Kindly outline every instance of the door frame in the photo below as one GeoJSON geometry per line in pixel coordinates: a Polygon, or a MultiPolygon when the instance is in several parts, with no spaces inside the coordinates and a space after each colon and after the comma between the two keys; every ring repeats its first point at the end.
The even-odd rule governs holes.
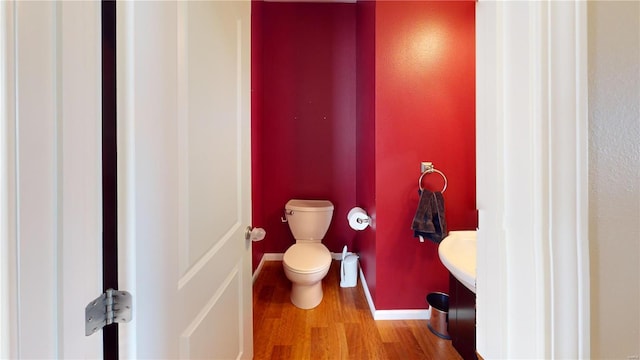
{"type": "Polygon", "coordinates": [[[95,358],[101,356],[102,342],[99,336],[85,337],[84,307],[101,293],[101,218],[100,117],[100,8],[98,2],[20,2],[0,1],[0,78],[0,100],[2,104],[0,118],[0,240],[2,258],[0,264],[0,358],[95,358]]]}
{"type": "MultiPolygon", "coordinates": [[[[574,10],[557,12],[546,3],[523,3],[519,6],[530,6],[527,13],[510,17],[514,4],[479,1],[477,7],[477,24],[490,25],[486,28],[477,27],[479,33],[489,30],[489,37],[477,41],[478,58],[477,81],[479,85],[489,77],[500,80],[496,85],[503,86],[512,79],[502,66],[510,59],[504,54],[519,51],[528,56],[530,48],[506,47],[504,42],[517,24],[510,20],[518,19],[524,24],[534,24],[533,32],[525,34],[537,55],[570,56],[578,70],[575,94],[579,102],[573,104],[577,121],[573,149],[578,149],[571,159],[561,160],[574,174],[569,180],[560,180],[556,177],[541,179],[552,186],[574,186],[578,191],[574,200],[552,203],[549,188],[539,187],[529,192],[542,201],[533,210],[548,220],[551,209],[559,210],[561,205],[582,205],[568,212],[577,231],[564,240],[553,233],[550,239],[537,232],[538,245],[526,254],[508,244],[514,235],[504,233],[505,202],[509,196],[501,189],[519,185],[517,181],[505,175],[517,161],[507,164],[502,157],[510,145],[505,145],[504,138],[488,137],[499,141],[481,149],[483,142],[478,141],[478,206],[480,210],[480,231],[478,235],[478,348],[484,357],[500,357],[513,351],[502,344],[515,344],[532,339],[533,353],[544,355],[556,350],[550,338],[559,315],[568,316],[572,320],[559,328],[560,338],[581,357],[589,356],[589,264],[586,223],[586,120],[585,83],[586,3],[570,3],[574,10]],[[533,302],[528,293],[535,293],[542,297],[526,315],[536,317],[536,327],[511,332],[514,324],[507,319],[517,304],[533,302]],[[548,31],[568,28],[564,20],[568,20],[577,31],[572,46],[565,48],[547,48],[548,31]],[[531,254],[536,254],[534,270],[523,272],[530,281],[523,281],[521,285],[506,276],[521,273],[523,263],[529,263],[531,254]],[[572,262],[565,278],[557,271],[561,255],[567,255],[572,262]],[[549,250],[560,244],[568,245],[558,254],[549,250]],[[560,302],[562,294],[570,300],[566,303],[560,302]],[[491,200],[498,208],[490,208],[491,200]],[[576,285],[566,283],[577,279],[576,285]],[[557,285],[570,285],[563,289],[557,285]]],[[[0,232],[0,288],[3,294],[0,299],[0,356],[14,357],[21,340],[16,325],[17,303],[14,294],[18,294],[18,213],[19,209],[17,148],[15,94],[15,21],[14,12],[21,3],[0,2],[0,16],[4,25],[0,30],[0,44],[3,54],[13,54],[0,57],[2,113],[0,117],[0,232]]],[[[488,119],[500,119],[505,126],[503,108],[515,94],[506,92],[504,87],[486,89],[478,87],[478,128],[487,124],[494,130],[496,125],[488,119]]],[[[87,216],[90,223],[96,222],[95,213],[75,209],[94,209],[99,202],[99,181],[85,180],[73,183],[72,190],[87,191],[86,203],[80,204],[80,195],[65,193],[63,210],[74,216],[87,216]]],[[[90,161],[71,151],[70,138],[80,142],[87,133],[91,142],[99,131],[79,131],[83,125],[95,126],[95,122],[86,122],[86,112],[75,118],[79,121],[70,128],[63,125],[61,134],[70,130],[70,135],[64,137],[62,156],[64,166],[74,166],[65,173],[86,165],[92,168],[96,162],[90,161]]],[[[68,37],[77,36],[89,51],[86,55],[90,57],[100,51],[86,42],[85,36],[95,36],[87,26],[78,26],[83,21],[96,21],[98,12],[91,10],[56,23],[62,26],[54,31],[59,36],[68,37]]],[[[92,244],[88,252],[81,253],[85,260],[100,259],[94,241],[85,241],[95,235],[93,229],[79,229],[73,238],[92,244]]],[[[69,53],[60,50],[57,65],[79,75],[72,49],[69,53]]],[[[534,146],[547,158],[556,154],[556,139],[544,144],[537,139],[534,146]]],[[[534,74],[532,87],[547,99],[551,95],[539,72],[534,74]]],[[[68,3],[57,3],[55,16],[58,20],[74,11],[68,3]]],[[[57,249],[65,260],[70,260],[79,248],[63,245],[57,249]]],[[[533,163],[538,174],[549,174],[547,164],[538,158],[533,163]]],[[[84,343],[84,338],[70,336],[52,357],[59,356],[67,344],[77,339],[84,343]]],[[[79,97],[88,96],[90,104],[97,99],[82,88],[73,87],[79,97]]],[[[547,71],[543,57],[535,57],[537,64],[533,69],[547,71]]],[[[62,232],[73,229],[73,225],[56,218],[62,232]]],[[[97,72],[82,68],[81,72],[92,82],[97,72]]],[[[119,229],[119,235],[132,231],[133,223],[119,229]]],[[[538,111],[546,108],[538,103],[533,109],[538,111]]],[[[67,263],[61,269],[64,274],[70,269],[67,263]]],[[[67,41],[63,46],[73,46],[74,42],[67,41]]],[[[96,152],[88,152],[89,157],[98,156],[96,152]]],[[[511,217],[509,224],[519,224],[511,217]]],[[[59,299],[59,295],[51,295],[51,299],[59,299]]],[[[100,171],[90,171],[97,177],[100,171]]],[[[87,300],[80,296],[79,304],[87,300]]],[[[59,324],[68,323],[65,317],[59,324]]],[[[123,19],[123,26],[131,19],[123,19]]],[[[118,251],[136,251],[122,248],[118,251]]],[[[74,290],[62,287],[69,293],[74,290]]],[[[62,88],[56,87],[56,95],[62,88]]],[[[478,140],[483,136],[478,131],[478,140]]],[[[122,6],[133,6],[127,2],[122,6]]],[[[98,277],[84,273],[88,277],[98,277]]]]}
{"type": "Polygon", "coordinates": [[[479,212],[477,271],[477,347],[479,354],[486,358],[590,358],[590,298],[588,217],[587,26],[586,2],[512,2],[478,1],[476,5],[476,54],[477,204],[479,212]]]}

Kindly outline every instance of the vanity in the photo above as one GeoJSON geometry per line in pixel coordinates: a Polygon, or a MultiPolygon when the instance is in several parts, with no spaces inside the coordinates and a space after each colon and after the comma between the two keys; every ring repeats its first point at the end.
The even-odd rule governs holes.
{"type": "Polygon", "coordinates": [[[448,332],[452,340],[452,344],[458,353],[466,360],[477,359],[476,350],[476,312],[475,305],[476,301],[475,292],[476,264],[476,231],[451,231],[447,237],[440,243],[438,251],[440,259],[450,273],[449,308],[448,332]]]}

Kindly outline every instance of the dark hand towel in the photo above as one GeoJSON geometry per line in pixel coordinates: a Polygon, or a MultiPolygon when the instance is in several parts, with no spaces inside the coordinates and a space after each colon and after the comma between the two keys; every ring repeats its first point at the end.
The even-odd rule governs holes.
{"type": "Polygon", "coordinates": [[[423,189],[420,193],[420,197],[417,209],[412,224],[412,228],[414,231],[414,237],[421,236],[439,244],[447,234],[445,212],[444,200],[441,192],[433,192],[423,189]]]}

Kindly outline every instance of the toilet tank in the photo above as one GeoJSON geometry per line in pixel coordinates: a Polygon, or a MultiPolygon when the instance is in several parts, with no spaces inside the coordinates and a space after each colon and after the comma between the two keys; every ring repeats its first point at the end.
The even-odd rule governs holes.
{"type": "Polygon", "coordinates": [[[291,231],[296,241],[309,242],[321,242],[325,235],[329,227],[331,221],[334,208],[333,204],[329,201],[325,200],[310,200],[292,199],[286,203],[285,208],[286,217],[291,231]]]}

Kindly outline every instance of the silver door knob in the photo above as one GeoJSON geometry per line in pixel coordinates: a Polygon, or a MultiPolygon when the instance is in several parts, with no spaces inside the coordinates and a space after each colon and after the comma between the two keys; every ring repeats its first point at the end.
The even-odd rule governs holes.
{"type": "Polygon", "coordinates": [[[251,241],[255,242],[260,241],[264,239],[266,235],[266,231],[262,228],[254,228],[250,226],[247,226],[245,233],[245,238],[247,241],[251,241]]]}

